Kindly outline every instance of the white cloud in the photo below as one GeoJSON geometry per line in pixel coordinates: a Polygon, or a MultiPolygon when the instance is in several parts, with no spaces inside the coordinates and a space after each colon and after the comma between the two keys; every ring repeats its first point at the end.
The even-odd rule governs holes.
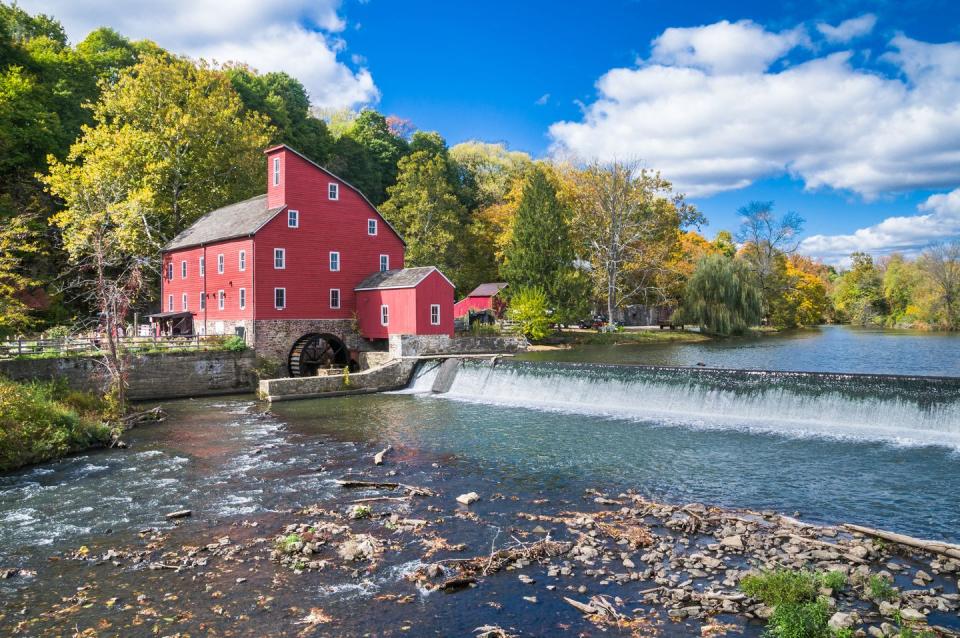
{"type": "Polygon", "coordinates": [[[857,230],[851,234],[839,235],[817,235],[806,238],[800,247],[801,252],[821,258],[828,263],[845,264],[852,252],[861,251],[876,254],[887,254],[894,252],[914,253],[931,242],[946,240],[960,236],[960,187],[948,193],[932,195],[917,207],[921,214],[889,217],[877,224],[857,230]]]}
{"type": "Polygon", "coordinates": [[[809,41],[802,27],[778,33],[771,33],[749,20],[743,20],[733,23],[725,20],[709,25],[690,28],[669,28],[653,41],[650,61],[656,64],[693,67],[720,74],[765,71],[772,62],[780,58],[794,48],[809,41]]]}
{"type": "Polygon", "coordinates": [[[808,189],[824,187],[849,190],[871,199],[884,193],[921,188],[953,188],[960,184],[960,43],[930,44],[899,36],[892,39],[883,61],[894,73],[886,75],[856,66],[853,52],[840,51],[819,55],[804,51],[804,61],[773,71],[775,64],[804,41],[796,30],[771,33],[750,22],[723,22],[699,28],[668,30],[654,41],[651,59],[638,61],[637,67],[612,69],[597,81],[598,98],[586,107],[581,121],[557,122],[550,127],[554,153],[590,158],[639,157],[692,196],[705,196],[746,186],[757,180],[787,174],[803,180],[808,189]]]}
{"type": "Polygon", "coordinates": [[[545,93],[539,98],[535,101],[535,105],[541,106],[546,105],[549,101],[551,96],[550,93],[545,93]]]}
{"type": "Polygon", "coordinates": [[[876,25],[877,19],[875,15],[869,13],[859,17],[846,20],[835,26],[824,23],[817,24],[816,28],[829,42],[836,43],[846,43],[870,33],[876,25]]]}
{"type": "Polygon", "coordinates": [[[316,107],[349,107],[376,101],[379,93],[368,70],[364,68],[355,71],[338,60],[338,54],[345,48],[345,42],[337,36],[347,26],[339,14],[340,0],[168,0],[164,1],[138,0],[119,2],[112,0],[20,0],[18,4],[27,11],[50,14],[63,23],[71,40],[80,41],[90,31],[101,26],[108,26],[133,39],[149,39],[174,52],[223,62],[232,61],[244,62],[263,72],[284,71],[302,81],[316,107]]]}

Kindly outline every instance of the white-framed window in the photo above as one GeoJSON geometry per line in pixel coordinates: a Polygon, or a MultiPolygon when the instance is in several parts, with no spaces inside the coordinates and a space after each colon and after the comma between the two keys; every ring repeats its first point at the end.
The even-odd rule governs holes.
{"type": "Polygon", "coordinates": [[[187,311],[188,309],[188,298],[187,293],[182,293],[182,311],[187,311]]]}
{"type": "Polygon", "coordinates": [[[330,271],[336,272],[340,270],[340,253],[336,251],[331,251],[329,254],[329,265],[330,271]]]}
{"type": "Polygon", "coordinates": [[[367,219],[368,226],[367,227],[367,232],[369,236],[376,236],[378,233],[378,223],[377,219],[367,219]]]}
{"type": "Polygon", "coordinates": [[[335,183],[328,183],[328,196],[329,200],[335,201],[339,199],[339,184],[335,183]]]}
{"type": "Polygon", "coordinates": [[[218,302],[218,310],[225,310],[225,290],[218,290],[217,296],[218,302]]]}
{"type": "Polygon", "coordinates": [[[389,322],[389,306],[385,304],[380,306],[380,317],[382,326],[387,326],[389,322]]]}
{"type": "Polygon", "coordinates": [[[246,306],[246,288],[239,288],[238,292],[239,308],[240,310],[244,310],[246,306]]]}
{"type": "Polygon", "coordinates": [[[381,254],[379,258],[379,263],[380,271],[383,272],[389,270],[389,255],[381,254]]]}
{"type": "Polygon", "coordinates": [[[201,256],[200,258],[199,256],[199,273],[200,277],[204,277],[205,275],[205,257],[201,256]]]}
{"type": "Polygon", "coordinates": [[[440,304],[431,304],[430,309],[430,319],[431,325],[440,325],[440,304]]]}
{"type": "Polygon", "coordinates": [[[181,278],[186,280],[187,276],[187,263],[185,260],[181,260],[181,278]]]}
{"type": "Polygon", "coordinates": [[[276,309],[281,310],[286,307],[286,288],[274,288],[274,303],[276,309]]]}
{"type": "Polygon", "coordinates": [[[276,156],[273,160],[273,172],[272,177],[274,186],[278,186],[280,183],[280,158],[276,156]]]}
{"type": "Polygon", "coordinates": [[[200,310],[205,310],[206,308],[206,297],[205,293],[201,292],[199,298],[199,306],[200,310]]]}
{"type": "Polygon", "coordinates": [[[299,210],[288,210],[288,228],[299,228],[299,210]]]}
{"type": "Polygon", "coordinates": [[[332,309],[340,309],[340,289],[333,288],[335,289],[330,289],[329,296],[329,307],[332,309]]]}
{"type": "Polygon", "coordinates": [[[172,294],[168,295],[168,311],[172,312],[174,309],[174,297],[172,294]]]}
{"type": "Polygon", "coordinates": [[[173,280],[174,272],[174,266],[172,262],[172,261],[168,263],[167,268],[167,279],[172,281],[173,280]]]}
{"type": "Polygon", "coordinates": [[[285,269],[285,248],[274,248],[274,269],[285,269]]]}
{"type": "Polygon", "coordinates": [[[224,273],[224,267],[225,261],[224,254],[218,254],[217,259],[217,271],[220,275],[224,273]]]}
{"type": "Polygon", "coordinates": [[[238,268],[241,272],[246,270],[246,250],[240,250],[238,254],[238,268]]]}

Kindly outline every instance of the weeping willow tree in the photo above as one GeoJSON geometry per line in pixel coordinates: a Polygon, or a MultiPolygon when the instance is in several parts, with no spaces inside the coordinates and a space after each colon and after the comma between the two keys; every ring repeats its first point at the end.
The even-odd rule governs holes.
{"type": "Polygon", "coordinates": [[[686,286],[684,295],[683,316],[685,322],[698,324],[704,332],[725,336],[741,334],[750,326],[759,323],[762,315],[762,296],[760,290],[752,283],[750,270],[743,262],[720,255],[711,255],[701,259],[686,286]]]}

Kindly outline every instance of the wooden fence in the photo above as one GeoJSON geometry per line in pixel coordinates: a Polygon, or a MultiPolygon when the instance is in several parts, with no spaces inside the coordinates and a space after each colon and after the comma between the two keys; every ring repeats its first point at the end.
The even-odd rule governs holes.
{"type": "MultiPolygon", "coordinates": [[[[60,339],[19,339],[0,342],[0,359],[7,359],[22,356],[48,357],[67,356],[92,355],[102,352],[109,347],[105,339],[94,337],[71,337],[60,339]]],[[[117,340],[123,351],[130,353],[162,351],[182,351],[212,349],[217,349],[224,343],[225,337],[218,335],[194,335],[190,336],[140,336],[122,337],[117,340]]]]}

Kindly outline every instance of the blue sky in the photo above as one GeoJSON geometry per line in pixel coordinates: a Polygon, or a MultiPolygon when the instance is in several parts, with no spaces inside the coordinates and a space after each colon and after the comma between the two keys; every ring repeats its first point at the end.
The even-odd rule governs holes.
{"type": "Polygon", "coordinates": [[[501,142],[539,157],[555,154],[585,158],[631,157],[642,160],[678,184],[708,216],[707,234],[737,226],[736,209],[753,199],[774,200],[779,210],[796,210],[808,220],[805,251],[838,264],[853,250],[914,252],[930,242],[960,236],[960,4],[943,0],[886,1],[690,2],[658,0],[432,2],[375,0],[172,0],[139,7],[119,6],[107,0],[24,0],[22,7],[49,12],[63,20],[71,37],[78,40],[92,27],[106,24],[134,37],[148,37],[171,49],[198,57],[242,60],[262,70],[286,70],[304,82],[318,107],[369,105],[411,120],[417,127],[441,132],[451,144],[470,139],[501,142]]]}

